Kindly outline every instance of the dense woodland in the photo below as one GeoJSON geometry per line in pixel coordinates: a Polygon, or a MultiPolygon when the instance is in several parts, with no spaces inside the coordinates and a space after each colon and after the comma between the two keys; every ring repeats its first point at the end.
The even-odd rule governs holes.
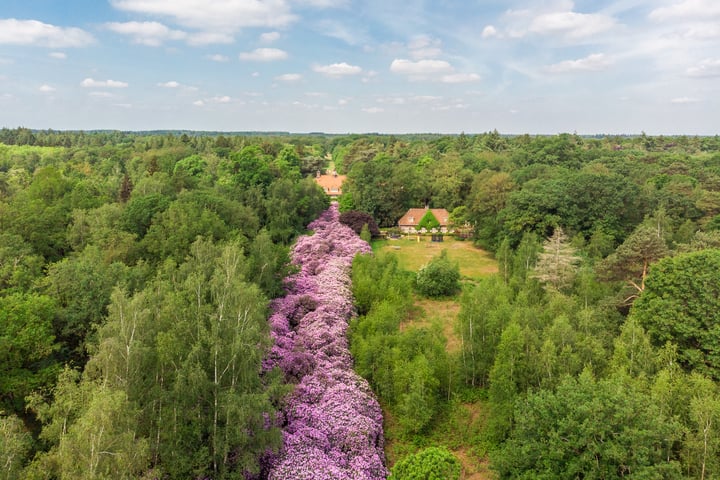
{"type": "Polygon", "coordinates": [[[280,448],[282,426],[273,421],[298,379],[261,366],[271,347],[268,301],[285,293],[283,280],[298,269],[289,263],[290,245],[330,203],[311,178],[333,161],[334,168],[348,176],[339,209],[367,213],[382,227],[392,228],[409,207],[430,206],[450,210],[454,225],[472,227],[474,243],[494,253],[500,273],[475,281],[459,278],[456,266],[441,255],[418,273],[404,271],[392,255],[357,255],[351,273],[357,315],[348,329],[355,370],[368,381],[398,435],[411,446],[401,458],[392,458],[391,478],[421,478],[423,469],[444,472],[442,478],[459,478],[461,468],[449,450],[463,445],[479,459],[487,457],[498,478],[717,478],[720,469],[720,137],[659,137],[503,136],[496,132],[460,136],[308,135],[227,135],[182,133],[62,132],[2,129],[0,133],[0,461],[2,478],[254,478],[262,474],[261,456],[280,448]],[[463,344],[460,353],[448,353],[440,326],[408,326],[416,298],[439,295],[462,304],[455,329],[463,344]],[[462,403],[479,402],[487,415],[481,429],[459,436],[451,426],[462,403]]]}

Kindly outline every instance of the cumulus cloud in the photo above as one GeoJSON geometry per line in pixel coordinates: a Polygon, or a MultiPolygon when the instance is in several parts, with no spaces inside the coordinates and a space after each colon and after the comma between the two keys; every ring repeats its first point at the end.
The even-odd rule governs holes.
{"type": "Polygon", "coordinates": [[[496,28],[492,25],[489,25],[485,26],[481,34],[482,38],[491,38],[496,37],[498,36],[498,32],[496,28]]]}
{"type": "Polygon", "coordinates": [[[600,53],[596,53],[580,59],[563,61],[546,67],[545,70],[551,73],[564,73],[571,72],[594,71],[600,71],[605,70],[613,64],[613,60],[604,54],[600,53]]]}
{"type": "Polygon", "coordinates": [[[671,5],[657,8],[651,11],[649,18],[653,20],[660,21],[683,19],[694,19],[705,20],[711,17],[720,17],[720,3],[715,0],[685,0],[671,5]]]}
{"type": "Polygon", "coordinates": [[[67,59],[67,54],[66,54],[63,52],[52,52],[48,54],[49,57],[54,58],[59,60],[63,60],[67,59]]]}
{"type": "Polygon", "coordinates": [[[50,85],[44,84],[39,87],[39,91],[45,93],[51,93],[56,91],[56,89],[50,85]]]}
{"type": "Polygon", "coordinates": [[[272,43],[276,41],[280,38],[280,33],[276,31],[271,31],[273,32],[266,32],[261,34],[260,37],[260,41],[264,43],[272,43]]]}
{"type": "Polygon", "coordinates": [[[588,37],[608,30],[615,26],[616,22],[612,17],[602,14],[588,14],[578,13],[570,11],[542,14],[534,18],[531,23],[529,29],[530,32],[543,35],[562,34],[569,38],[574,39],[588,37]]]}
{"type": "Polygon", "coordinates": [[[169,81],[167,82],[162,82],[157,84],[157,86],[164,88],[178,88],[182,85],[179,82],[175,81],[169,81]]]}
{"type": "Polygon", "coordinates": [[[414,62],[406,59],[394,59],[389,69],[394,73],[417,76],[442,73],[448,73],[453,71],[453,68],[449,62],[442,60],[431,60],[425,59],[414,62]]]}
{"type": "Polygon", "coordinates": [[[275,77],[275,81],[276,80],[284,82],[296,82],[302,79],[302,75],[301,74],[293,73],[286,73],[288,74],[283,74],[275,77]]]}
{"type": "Polygon", "coordinates": [[[225,62],[229,61],[229,57],[226,56],[221,54],[212,54],[207,56],[207,58],[213,61],[218,62],[225,62]]]}
{"type": "Polygon", "coordinates": [[[86,78],[79,84],[85,88],[124,88],[128,87],[128,83],[120,81],[112,80],[106,80],[102,81],[96,80],[92,78],[86,78]]]}
{"type": "Polygon", "coordinates": [[[695,66],[687,69],[686,72],[688,76],[693,77],[703,78],[720,77],[720,59],[705,59],[695,66]]]}
{"type": "Polygon", "coordinates": [[[19,20],[13,18],[9,19],[0,19],[0,44],[15,45],[27,45],[53,48],[84,47],[94,42],[93,36],[82,29],[71,27],[60,27],[34,20],[19,20]]]}
{"type": "Polygon", "coordinates": [[[337,63],[326,65],[317,65],[313,67],[314,71],[330,77],[339,77],[357,75],[362,73],[362,68],[360,67],[343,62],[341,63],[337,63]]]}
{"type": "Polygon", "coordinates": [[[288,56],[287,52],[276,48],[259,48],[249,52],[244,52],[239,55],[240,60],[247,61],[258,61],[265,62],[283,60],[287,58],[288,56]]]}
{"type": "Polygon", "coordinates": [[[296,16],[291,13],[288,0],[181,0],[109,0],[116,9],[137,13],[171,18],[177,23],[186,27],[208,31],[218,31],[233,32],[245,27],[281,27],[289,24],[296,20],[296,16]]]}
{"type": "Polygon", "coordinates": [[[453,74],[443,75],[440,80],[444,83],[456,84],[459,83],[467,83],[479,81],[481,79],[480,75],[473,73],[457,73],[453,74]]]}
{"type": "Polygon", "coordinates": [[[182,40],[187,38],[187,33],[179,30],[173,30],[158,22],[142,22],[133,21],[129,22],[109,22],[104,25],[109,30],[119,34],[129,36],[134,43],[155,47],[160,46],[166,41],[171,40],[182,40]]]}
{"type": "Polygon", "coordinates": [[[373,114],[384,112],[384,109],[379,107],[368,107],[360,109],[363,111],[363,112],[373,114]]]}

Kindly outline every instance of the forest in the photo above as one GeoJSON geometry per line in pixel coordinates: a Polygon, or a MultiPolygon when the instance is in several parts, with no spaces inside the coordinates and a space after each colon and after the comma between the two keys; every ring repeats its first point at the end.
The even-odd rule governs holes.
{"type": "Polygon", "coordinates": [[[8,479],[342,478],[543,479],[561,478],[712,479],[720,474],[720,137],[656,136],[502,135],[496,131],[474,135],[311,135],[171,132],[58,132],[0,129],[0,477],[8,479]],[[417,270],[405,268],[397,255],[380,250],[384,236],[397,234],[397,221],[410,208],[446,208],[454,228],[472,233],[458,240],[492,254],[498,272],[470,277],[444,252],[417,270]],[[329,167],[348,176],[336,208],[313,179],[329,167]],[[455,305],[456,315],[423,317],[421,305],[455,305]],[[348,406],[340,417],[325,414],[337,403],[348,406]]]}

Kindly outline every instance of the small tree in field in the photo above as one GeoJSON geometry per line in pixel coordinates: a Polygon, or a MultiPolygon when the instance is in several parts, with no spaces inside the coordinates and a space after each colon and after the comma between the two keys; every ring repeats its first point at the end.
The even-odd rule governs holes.
{"type": "Polygon", "coordinates": [[[459,267],[457,263],[452,263],[447,257],[447,251],[443,250],[439,256],[434,258],[427,264],[420,268],[416,277],[416,287],[421,294],[428,297],[438,297],[451,295],[455,293],[459,290],[459,280],[460,278],[459,267]]]}
{"type": "Polygon", "coordinates": [[[393,468],[390,478],[394,480],[428,479],[431,480],[456,480],[460,478],[461,470],[461,465],[458,459],[445,447],[429,447],[419,452],[410,455],[400,460],[393,468]]]}

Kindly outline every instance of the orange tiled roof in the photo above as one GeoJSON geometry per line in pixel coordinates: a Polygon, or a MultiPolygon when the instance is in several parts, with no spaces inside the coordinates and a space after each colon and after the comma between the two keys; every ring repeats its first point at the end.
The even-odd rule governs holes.
{"type": "Polygon", "coordinates": [[[316,183],[322,187],[325,192],[329,195],[338,195],[342,194],[342,185],[347,176],[343,175],[331,175],[326,174],[315,177],[316,183]]]}

